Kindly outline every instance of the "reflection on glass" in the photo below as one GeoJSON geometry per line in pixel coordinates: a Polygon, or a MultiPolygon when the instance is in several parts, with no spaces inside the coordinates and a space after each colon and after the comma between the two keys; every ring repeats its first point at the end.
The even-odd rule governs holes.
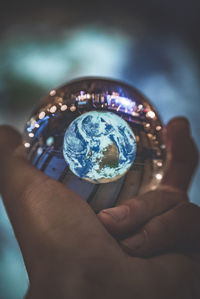
{"type": "Polygon", "coordinates": [[[57,89],[52,90],[41,102],[39,106],[32,114],[26,126],[24,140],[24,145],[27,150],[28,157],[33,165],[53,178],[60,181],[79,194],[97,211],[112,206],[147,190],[155,188],[162,178],[165,156],[165,146],[162,140],[162,124],[156,111],[147,99],[136,89],[123,83],[111,80],[96,78],[83,78],[69,83],[57,89]],[[109,116],[107,121],[115,133],[111,147],[111,132],[108,139],[98,137],[98,130],[102,124],[100,115],[109,116]],[[87,120],[83,131],[87,132],[87,137],[84,141],[77,135],[71,140],[74,130],[80,119],[84,124],[84,119],[87,120]],[[125,150],[119,147],[124,141],[116,136],[126,137],[127,133],[124,125],[120,136],[120,129],[115,126],[116,120],[127,125],[131,133],[125,146],[125,150]],[[84,153],[81,165],[78,161],[75,152],[78,146],[84,153]],[[131,158],[125,167],[127,157],[126,155],[130,145],[131,158]],[[110,172],[108,180],[101,173],[101,166],[104,171],[110,172]],[[100,139],[105,141],[108,151],[102,149],[100,139]],[[114,167],[118,167],[118,173],[113,174],[114,167]],[[124,164],[122,164],[123,156],[120,151],[124,153],[124,164]],[[105,157],[110,154],[110,161],[105,157]],[[92,115],[96,118],[85,118],[92,115]],[[94,149],[98,152],[95,156],[94,149]],[[87,158],[90,166],[86,163],[87,158]],[[118,159],[122,159],[120,164],[118,159]]]}

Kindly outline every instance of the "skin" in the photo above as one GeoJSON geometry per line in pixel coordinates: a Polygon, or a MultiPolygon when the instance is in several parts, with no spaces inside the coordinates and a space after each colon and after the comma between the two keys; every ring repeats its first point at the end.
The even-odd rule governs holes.
{"type": "Polygon", "coordinates": [[[168,153],[166,173],[158,189],[131,199],[120,206],[103,211],[97,216],[87,203],[78,195],[60,183],[49,178],[31,165],[25,158],[20,134],[10,127],[4,126],[0,127],[0,191],[17,239],[22,252],[29,277],[30,284],[26,299],[62,298],[79,299],[102,298],[173,299],[191,299],[200,297],[200,208],[188,201],[187,191],[198,160],[198,152],[190,134],[189,123],[183,118],[176,118],[167,125],[165,132],[168,153]]]}

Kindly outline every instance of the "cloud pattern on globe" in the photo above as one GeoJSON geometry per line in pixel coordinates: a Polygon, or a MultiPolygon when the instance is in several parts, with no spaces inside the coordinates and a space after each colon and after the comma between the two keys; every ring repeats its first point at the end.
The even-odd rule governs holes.
{"type": "Polygon", "coordinates": [[[106,183],[117,180],[125,174],[131,166],[134,161],[136,154],[136,140],[133,132],[126,121],[116,114],[111,112],[92,111],[83,114],[75,119],[69,126],[66,131],[64,136],[63,149],[64,158],[70,169],[76,176],[94,183],[106,183]]]}

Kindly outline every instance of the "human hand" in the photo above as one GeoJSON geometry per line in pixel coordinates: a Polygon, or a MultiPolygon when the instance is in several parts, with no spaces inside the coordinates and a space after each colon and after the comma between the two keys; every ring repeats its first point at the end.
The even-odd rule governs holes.
{"type": "Polygon", "coordinates": [[[190,291],[194,292],[193,287],[195,278],[200,276],[194,271],[199,271],[199,265],[188,257],[180,254],[167,254],[148,259],[135,258],[125,254],[115,240],[105,229],[89,206],[78,195],[59,183],[49,178],[28,163],[20,150],[21,136],[12,129],[5,127],[0,129],[0,179],[0,188],[8,214],[10,218],[18,241],[20,245],[30,280],[30,288],[27,298],[73,298],[77,299],[81,298],[134,298],[188,298],[190,291]],[[184,288],[180,288],[180,284],[184,282],[184,288]],[[187,278],[190,273],[190,279],[187,278]]]}
{"type": "Polygon", "coordinates": [[[0,189],[7,212],[10,219],[17,239],[20,246],[29,277],[30,283],[29,298],[76,298],[92,298],[87,294],[91,291],[92,281],[98,281],[103,271],[105,279],[109,280],[106,274],[119,264],[124,255],[117,243],[107,232],[97,218],[95,213],[86,202],[75,193],[62,184],[48,177],[43,173],[35,168],[26,160],[21,136],[14,129],[5,126],[0,128],[0,189]]]}
{"type": "Polygon", "coordinates": [[[131,199],[116,207],[102,211],[97,216],[107,229],[119,242],[125,251],[135,256],[149,256],[170,250],[178,250],[184,252],[188,250],[197,251],[200,249],[200,208],[188,201],[187,190],[197,164],[198,158],[198,152],[190,134],[189,122],[183,118],[176,118],[170,122],[165,129],[165,136],[167,147],[167,166],[165,174],[161,183],[156,190],[150,191],[135,198],[131,199]]]}

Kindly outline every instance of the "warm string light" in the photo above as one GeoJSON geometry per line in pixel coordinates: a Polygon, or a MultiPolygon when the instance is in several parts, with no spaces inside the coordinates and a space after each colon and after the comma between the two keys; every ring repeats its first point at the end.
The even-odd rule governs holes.
{"type": "Polygon", "coordinates": [[[162,167],[163,163],[162,165],[162,162],[158,161],[157,164],[158,167],[162,167]]]}
{"type": "Polygon", "coordinates": [[[157,173],[155,176],[157,180],[161,180],[163,176],[161,173],[157,173]]]}
{"type": "Polygon", "coordinates": [[[146,114],[146,117],[149,118],[154,119],[155,117],[155,112],[154,112],[150,110],[150,112],[149,110],[146,114]]]}
{"type": "Polygon", "coordinates": [[[57,107],[55,105],[51,107],[50,110],[51,113],[55,113],[57,109],[57,107]]]}
{"type": "Polygon", "coordinates": [[[51,95],[49,96],[55,96],[56,94],[56,90],[51,90],[49,94],[51,95]]]}
{"type": "Polygon", "coordinates": [[[44,118],[46,114],[44,111],[41,111],[38,116],[40,120],[44,118]]]}
{"type": "Polygon", "coordinates": [[[156,126],[156,131],[160,131],[162,128],[161,126],[156,126]]]}
{"type": "Polygon", "coordinates": [[[25,148],[30,148],[30,143],[26,142],[27,143],[24,143],[25,148]]]}
{"type": "Polygon", "coordinates": [[[67,109],[67,105],[62,105],[60,109],[62,111],[66,111],[67,109]]]}
{"type": "MultiPolygon", "coordinates": [[[[121,95],[117,92],[113,92],[111,95],[107,94],[106,96],[99,94],[97,95],[88,93],[81,90],[79,95],[77,96],[74,95],[75,99],[78,103],[78,105],[86,105],[88,100],[93,99],[95,103],[100,102],[102,103],[101,105],[102,109],[105,106],[109,106],[117,111],[121,111],[126,113],[130,113],[131,115],[135,117],[139,117],[141,113],[146,111],[146,117],[152,119],[156,118],[156,116],[155,112],[151,110],[147,111],[147,110],[142,104],[136,105],[135,101],[126,97],[120,96],[121,95]],[[105,102],[104,105],[102,102],[105,102]],[[104,101],[106,100],[107,102],[104,101]]],[[[57,103],[60,107],[60,111],[66,111],[68,107],[67,106],[67,105],[62,103],[64,98],[60,97],[56,97],[56,99],[55,99],[57,103]]],[[[58,109],[54,104],[49,110],[53,115],[58,109]]],[[[41,111],[39,114],[39,119],[43,119],[45,116],[45,111],[41,111]]],[[[72,112],[76,111],[76,107],[74,104],[69,108],[71,112],[72,112]]],[[[49,94],[53,97],[54,96],[56,95],[56,90],[51,90],[49,94]]],[[[163,128],[159,125],[157,126],[156,127],[156,131],[160,131],[163,128]]],[[[144,128],[149,129],[150,128],[150,124],[146,123],[144,128]]]]}
{"type": "Polygon", "coordinates": [[[72,105],[70,108],[70,111],[74,112],[76,110],[76,106],[72,105]]]}

